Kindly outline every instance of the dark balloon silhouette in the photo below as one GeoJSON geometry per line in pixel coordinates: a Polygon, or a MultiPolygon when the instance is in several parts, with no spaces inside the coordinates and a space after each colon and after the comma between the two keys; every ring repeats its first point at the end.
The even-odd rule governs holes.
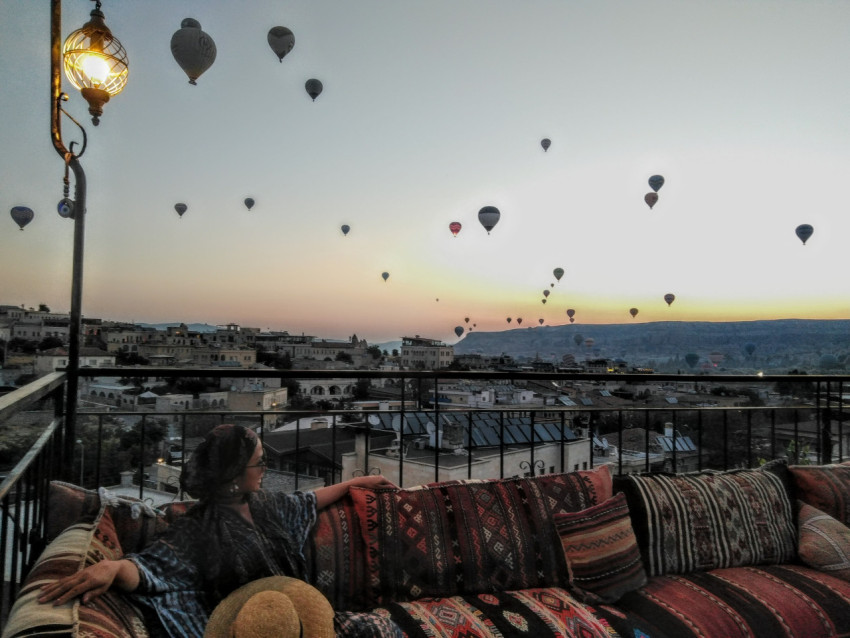
{"type": "Polygon", "coordinates": [[[689,367],[695,367],[699,360],[699,355],[694,353],[689,353],[685,355],[685,360],[689,367]]]}
{"type": "Polygon", "coordinates": [[[282,64],[283,58],[294,48],[294,33],[289,29],[282,26],[277,26],[270,29],[267,36],[267,40],[269,45],[282,64]]]}
{"type": "Polygon", "coordinates": [[[21,231],[34,219],[34,212],[29,207],[23,206],[14,206],[10,212],[12,218],[19,227],[21,231]]]}
{"type": "Polygon", "coordinates": [[[454,329],[456,335],[459,337],[464,333],[464,328],[461,326],[456,326],[454,329]]]}
{"type": "Polygon", "coordinates": [[[563,268],[558,267],[553,270],[553,274],[558,282],[559,281],[560,281],[565,272],[563,268]]]}
{"type": "Polygon", "coordinates": [[[322,82],[317,79],[313,78],[308,80],[305,84],[305,89],[314,102],[318,96],[322,93],[323,89],[322,82]]]}
{"type": "Polygon", "coordinates": [[[631,308],[629,311],[631,316],[634,318],[638,315],[639,311],[638,308],[631,308]]]}
{"type": "Polygon", "coordinates": [[[383,272],[381,275],[384,281],[386,282],[390,276],[388,272],[383,272]]]}
{"type": "Polygon", "coordinates": [[[806,224],[802,224],[796,227],[795,232],[798,237],[802,242],[804,246],[807,241],[812,235],[814,231],[813,226],[806,224]]]}
{"type": "Polygon", "coordinates": [[[493,229],[500,219],[500,212],[496,207],[490,206],[486,206],[481,208],[478,214],[479,221],[488,233],[493,229]]]}
{"type": "Polygon", "coordinates": [[[463,225],[459,222],[455,221],[449,224],[449,229],[453,236],[457,236],[460,231],[463,225]]]}
{"type": "Polygon", "coordinates": [[[178,203],[173,206],[175,210],[181,218],[188,208],[186,204],[184,203],[178,203]]]}
{"type": "Polygon", "coordinates": [[[653,191],[658,192],[660,188],[664,185],[665,181],[664,177],[660,175],[654,175],[649,178],[648,182],[653,191]]]}
{"type": "Polygon", "coordinates": [[[346,224],[343,224],[340,228],[344,235],[345,235],[346,237],[350,230],[350,226],[346,224]]]}
{"type": "Polygon", "coordinates": [[[181,28],[173,34],[170,45],[173,57],[189,78],[189,83],[196,86],[196,80],[212,65],[215,60],[217,51],[213,39],[202,30],[199,22],[191,18],[186,18],[181,23],[181,28]]]}
{"type": "Polygon", "coordinates": [[[521,317],[518,317],[516,320],[519,326],[520,325],[521,325],[523,320],[522,319],[521,317]]]}
{"type": "Polygon", "coordinates": [[[547,138],[545,138],[541,140],[541,145],[545,153],[548,149],[551,145],[551,140],[547,138]]]}
{"type": "Polygon", "coordinates": [[[668,293],[664,295],[664,299],[668,306],[672,304],[675,299],[675,295],[671,293],[668,293]]]}
{"type": "Polygon", "coordinates": [[[652,192],[645,195],[644,200],[651,210],[657,202],[659,197],[656,193],[652,192]]]}

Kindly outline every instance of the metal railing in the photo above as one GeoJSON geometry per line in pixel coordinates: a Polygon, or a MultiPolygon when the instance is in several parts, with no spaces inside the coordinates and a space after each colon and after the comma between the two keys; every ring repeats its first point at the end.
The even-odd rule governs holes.
{"type": "Polygon", "coordinates": [[[143,407],[96,406],[93,410],[82,402],[73,425],[63,422],[65,373],[52,374],[0,398],[0,425],[25,417],[42,431],[34,445],[0,484],[0,567],[4,576],[0,589],[0,627],[25,575],[44,546],[49,481],[60,479],[93,488],[116,484],[115,463],[125,463],[135,477],[140,499],[152,491],[143,474],[154,453],[154,431],[164,419],[179,431],[176,455],[182,459],[190,449],[190,440],[217,423],[237,421],[256,428],[264,440],[288,436],[276,469],[292,478],[292,489],[320,481],[330,484],[363,473],[384,472],[402,485],[456,478],[490,478],[582,469],[608,462],[615,473],[695,470],[709,468],[753,467],[766,460],[785,456],[792,462],[837,462],[848,456],[846,375],[769,376],[552,373],[548,372],[390,371],[361,370],[339,371],[137,368],[90,369],[99,378],[272,378],[284,385],[329,379],[379,380],[388,387],[373,390],[395,406],[390,412],[328,395],[315,397],[330,403],[298,409],[282,408],[235,411],[223,407],[191,410],[153,411],[143,407]],[[707,391],[719,405],[688,405],[676,402],[648,406],[641,387],[666,387],[670,396],[707,391]],[[490,401],[472,407],[448,403],[452,390],[462,383],[495,388],[490,401]],[[312,419],[326,420],[325,463],[317,463],[304,441],[310,428],[301,422],[312,419]],[[800,393],[778,405],[752,405],[753,397],[780,386],[800,393]],[[135,454],[122,459],[103,450],[119,434],[132,438],[135,454]],[[454,446],[429,445],[428,438],[454,427],[456,434],[454,446]],[[603,390],[617,391],[630,388],[619,405],[598,405],[603,390]],[[529,404],[503,402],[510,392],[535,397],[529,404]],[[287,435],[271,431],[280,423],[295,423],[287,435]],[[591,401],[560,401],[566,395],[591,397],[591,401]],[[132,429],[120,420],[135,420],[132,429]]]}

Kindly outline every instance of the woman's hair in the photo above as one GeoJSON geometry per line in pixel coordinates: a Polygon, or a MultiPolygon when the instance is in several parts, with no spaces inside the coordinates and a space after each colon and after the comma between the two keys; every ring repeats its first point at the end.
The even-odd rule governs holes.
{"type": "Polygon", "coordinates": [[[180,478],[181,489],[201,501],[212,501],[230,496],[230,489],[234,482],[244,471],[256,449],[258,438],[252,430],[239,425],[226,424],[218,426],[209,432],[202,443],[196,448],[189,458],[180,478]]]}

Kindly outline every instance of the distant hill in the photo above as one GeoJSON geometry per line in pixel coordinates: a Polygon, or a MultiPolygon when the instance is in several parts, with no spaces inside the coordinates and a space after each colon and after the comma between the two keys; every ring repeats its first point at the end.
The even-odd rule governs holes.
{"type": "Polygon", "coordinates": [[[573,355],[578,361],[599,357],[625,360],[631,365],[647,365],[657,368],[668,366],[687,370],[684,358],[687,353],[697,354],[704,363],[712,353],[721,353],[723,367],[816,367],[823,355],[833,355],[843,369],[850,361],[850,320],[788,320],[733,322],[664,322],[590,325],[574,324],[520,328],[498,332],[468,332],[462,340],[454,345],[455,354],[477,353],[487,355],[507,354],[516,358],[553,360],[560,361],[564,355],[573,355]]]}

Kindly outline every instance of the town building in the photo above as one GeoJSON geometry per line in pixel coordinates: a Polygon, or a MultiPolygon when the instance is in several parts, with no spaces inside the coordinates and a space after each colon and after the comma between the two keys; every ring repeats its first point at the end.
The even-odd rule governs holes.
{"type": "Polygon", "coordinates": [[[423,338],[418,336],[412,337],[402,337],[401,358],[401,367],[408,369],[418,369],[433,370],[445,368],[452,364],[454,357],[454,348],[438,340],[423,338]]]}

